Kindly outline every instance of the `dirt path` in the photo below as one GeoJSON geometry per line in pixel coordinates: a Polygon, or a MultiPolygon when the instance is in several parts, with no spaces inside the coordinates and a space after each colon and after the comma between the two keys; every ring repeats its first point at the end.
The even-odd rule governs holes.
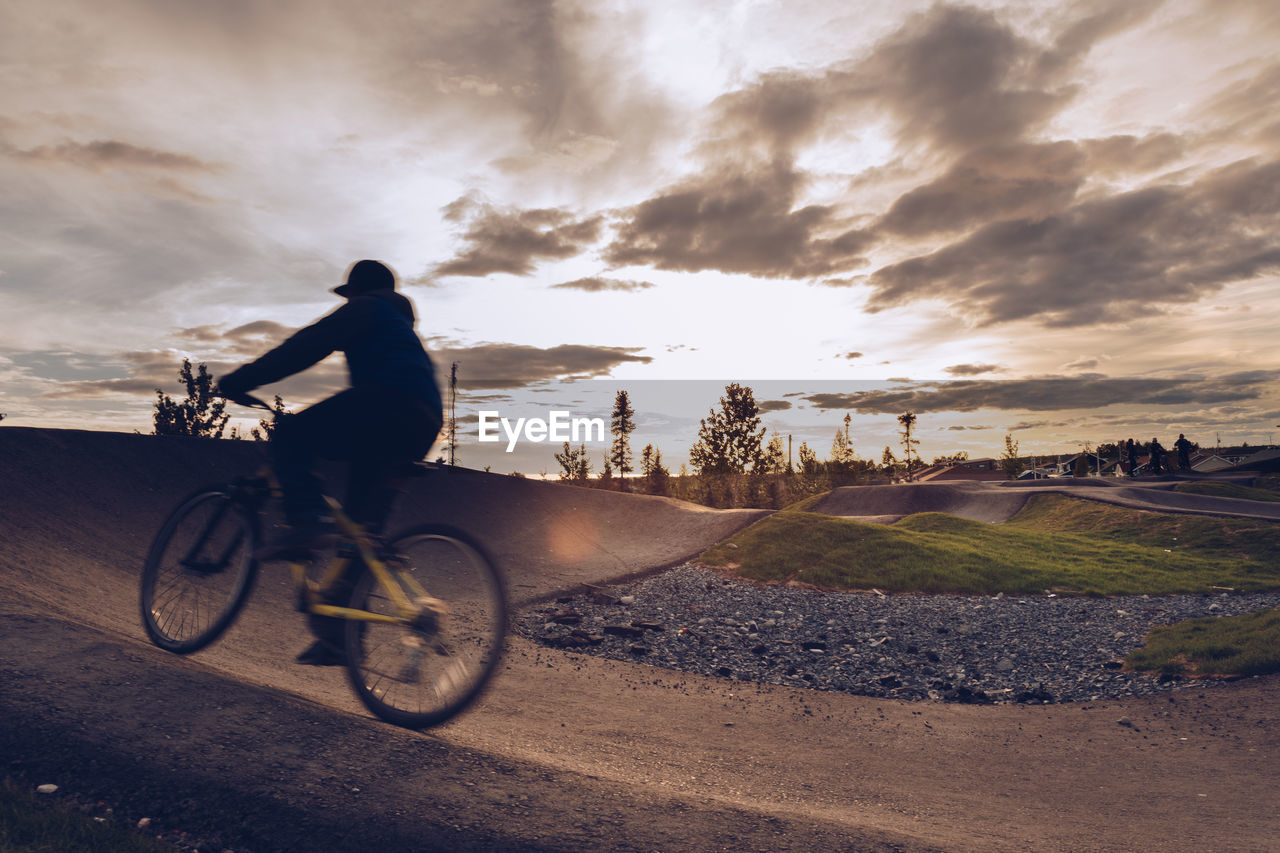
{"type": "Polygon", "coordinates": [[[311,701],[275,688],[238,682],[200,661],[175,659],[140,642],[9,607],[0,615],[1,749],[11,772],[118,803],[132,817],[146,816],[237,850],[308,850],[322,837],[328,850],[417,849],[586,850],[1268,850],[1280,832],[1276,807],[1279,685],[1272,679],[1143,700],[1056,707],[926,705],[743,685],[573,656],[550,655],[518,642],[493,691],[476,711],[439,730],[419,735],[385,726],[352,709],[342,683],[311,701]]]}
{"type": "MultiPolygon", "coordinates": [[[[1269,850],[1280,836],[1280,681],[1274,677],[1157,697],[1085,705],[985,707],[902,702],[753,685],[541,650],[517,639],[491,692],[477,709],[439,730],[417,735],[373,721],[355,704],[339,671],[296,667],[291,656],[307,642],[283,578],[268,571],[243,618],[220,644],[187,660],[169,656],[145,644],[135,611],[136,565],[159,515],[172,501],[178,475],[118,449],[94,462],[91,489],[83,468],[59,472],[56,458],[27,458],[45,479],[25,485],[11,460],[0,515],[0,750],[7,772],[118,803],[127,814],[184,829],[238,851],[295,850],[1070,850],[1269,850]],[[89,614],[93,625],[66,621],[72,612],[89,614]]],[[[631,557],[605,524],[589,550],[616,569],[631,557]]],[[[192,478],[205,479],[197,451],[175,450],[171,463],[192,478]]]]}

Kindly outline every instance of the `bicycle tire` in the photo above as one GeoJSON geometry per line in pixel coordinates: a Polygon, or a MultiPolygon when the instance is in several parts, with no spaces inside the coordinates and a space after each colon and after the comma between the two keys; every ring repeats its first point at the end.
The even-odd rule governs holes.
{"type": "Polygon", "coordinates": [[[140,611],[144,627],[153,644],[177,654],[189,654],[205,647],[218,638],[235,619],[251,591],[259,566],[253,555],[258,539],[258,518],[256,512],[236,500],[224,485],[201,487],[178,504],[161,527],[149,549],[140,580],[140,611]]]}
{"type": "MultiPolygon", "coordinates": [[[[502,656],[507,629],[507,600],[505,578],[482,546],[468,535],[448,526],[427,524],[405,530],[391,539],[389,565],[400,578],[411,577],[431,596],[445,602],[449,611],[431,626],[347,620],[344,639],[347,671],[352,687],[364,705],[378,717],[393,724],[414,729],[436,726],[458,715],[476,701],[492,677],[502,656]]],[[[372,571],[363,570],[352,593],[351,607],[376,613],[395,614],[391,601],[372,571]]],[[[418,590],[406,589],[412,599],[418,590]]]]}

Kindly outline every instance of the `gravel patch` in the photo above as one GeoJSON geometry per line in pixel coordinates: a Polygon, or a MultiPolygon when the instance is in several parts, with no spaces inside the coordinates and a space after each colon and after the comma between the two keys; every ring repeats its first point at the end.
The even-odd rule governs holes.
{"type": "Polygon", "coordinates": [[[527,610],[516,619],[518,631],[546,646],[729,679],[844,692],[879,697],[976,703],[1060,703],[1149,694],[1190,685],[1203,688],[1222,682],[1205,679],[1190,681],[1122,670],[1122,658],[1142,644],[1150,628],[1198,617],[1231,615],[1280,606],[1280,594],[1128,596],[1100,599],[1046,596],[998,596],[835,593],[741,582],[701,567],[687,564],[626,586],[596,589],[527,610]]]}

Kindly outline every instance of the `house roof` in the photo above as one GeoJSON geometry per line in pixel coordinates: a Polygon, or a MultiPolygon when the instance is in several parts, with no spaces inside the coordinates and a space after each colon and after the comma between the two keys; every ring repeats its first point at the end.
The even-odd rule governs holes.
{"type": "Polygon", "coordinates": [[[1000,481],[1007,480],[1008,476],[1001,470],[993,470],[973,469],[960,465],[935,466],[917,474],[915,478],[915,482],[940,481],[1000,481]]]}

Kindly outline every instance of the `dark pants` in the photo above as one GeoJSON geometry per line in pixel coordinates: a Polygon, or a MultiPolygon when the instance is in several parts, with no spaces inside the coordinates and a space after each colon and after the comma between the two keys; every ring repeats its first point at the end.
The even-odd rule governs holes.
{"type": "Polygon", "coordinates": [[[317,459],[345,460],[350,463],[344,508],[348,516],[371,532],[380,532],[390,513],[396,494],[393,481],[409,463],[422,459],[432,446],[442,425],[440,416],[424,403],[388,388],[351,388],[280,421],[272,435],[271,447],[275,468],[283,490],[285,517],[294,523],[327,511],[322,499],[323,482],[312,470],[317,459]]]}

